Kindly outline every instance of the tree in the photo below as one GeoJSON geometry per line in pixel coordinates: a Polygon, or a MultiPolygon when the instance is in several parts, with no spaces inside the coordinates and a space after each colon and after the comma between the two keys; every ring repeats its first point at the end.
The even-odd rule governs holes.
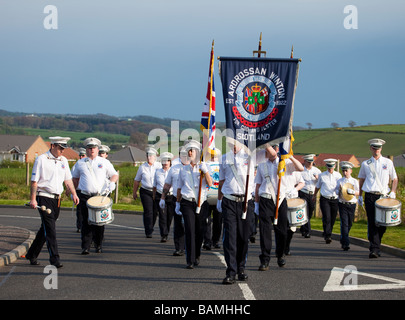
{"type": "Polygon", "coordinates": [[[352,128],[356,126],[356,122],[352,120],[351,119],[348,123],[351,128],[352,126],[352,128]]]}
{"type": "Polygon", "coordinates": [[[335,122],[332,122],[331,125],[333,128],[338,128],[339,126],[339,124],[335,122]]]}
{"type": "Polygon", "coordinates": [[[312,123],[307,122],[306,125],[307,125],[309,130],[311,130],[313,125],[312,123]]]}

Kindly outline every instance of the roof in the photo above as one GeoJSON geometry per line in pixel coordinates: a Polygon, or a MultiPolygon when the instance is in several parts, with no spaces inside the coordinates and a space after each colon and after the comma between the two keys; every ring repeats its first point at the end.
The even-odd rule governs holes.
{"type": "Polygon", "coordinates": [[[405,167],[405,154],[401,154],[401,155],[396,156],[393,158],[393,162],[395,167],[405,167]]]}
{"type": "MultiPolygon", "coordinates": [[[[321,153],[315,157],[315,161],[314,161],[317,166],[323,166],[325,165],[324,160],[329,158],[333,158],[338,160],[341,161],[349,161],[353,163],[355,167],[359,167],[361,164],[359,160],[352,154],[341,154],[325,153],[321,153]]],[[[294,155],[294,159],[295,158],[302,163],[304,162],[303,155],[294,155]]]]}
{"type": "Polygon", "coordinates": [[[8,152],[14,149],[21,153],[25,153],[34,143],[40,136],[18,135],[0,135],[0,152],[8,152]]]}
{"type": "Polygon", "coordinates": [[[131,146],[128,146],[123,149],[112,154],[109,154],[108,160],[112,162],[128,162],[132,163],[137,162],[142,162],[146,161],[146,156],[145,151],[135,147],[131,146]]]}

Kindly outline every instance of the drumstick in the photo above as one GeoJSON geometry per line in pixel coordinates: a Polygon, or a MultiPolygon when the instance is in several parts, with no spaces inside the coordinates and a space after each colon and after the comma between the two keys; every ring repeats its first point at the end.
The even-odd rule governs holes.
{"type": "MultiPolygon", "coordinates": [[[[40,206],[39,207],[38,205],[34,207],[43,211],[45,211],[49,214],[52,212],[51,209],[47,208],[44,205],[40,206]]],[[[28,203],[26,203],[25,206],[30,206],[30,204],[28,203]]]]}

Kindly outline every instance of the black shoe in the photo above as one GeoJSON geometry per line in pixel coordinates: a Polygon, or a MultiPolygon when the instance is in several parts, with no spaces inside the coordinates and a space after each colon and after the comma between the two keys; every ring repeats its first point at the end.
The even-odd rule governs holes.
{"type": "Polygon", "coordinates": [[[248,275],[243,272],[239,273],[238,274],[238,280],[243,281],[247,281],[248,279],[248,275]]]}
{"type": "Polygon", "coordinates": [[[305,234],[304,238],[305,237],[306,238],[310,238],[311,236],[309,233],[305,234]]]}
{"type": "Polygon", "coordinates": [[[184,254],[184,250],[177,250],[173,252],[173,256],[183,256],[184,254]]]}
{"type": "Polygon", "coordinates": [[[89,255],[90,253],[88,249],[83,249],[81,253],[83,255],[89,255]]]}
{"type": "Polygon", "coordinates": [[[152,238],[152,234],[148,234],[150,235],[146,235],[146,238],[152,238]]]}
{"type": "Polygon", "coordinates": [[[326,244],[330,244],[332,241],[330,237],[329,237],[325,239],[326,244]]]}
{"type": "Polygon", "coordinates": [[[194,268],[193,264],[189,264],[185,267],[188,269],[194,269],[194,268]]]}
{"type": "Polygon", "coordinates": [[[351,248],[348,246],[344,246],[346,247],[342,247],[343,251],[347,251],[351,248]]]}
{"type": "Polygon", "coordinates": [[[94,252],[98,253],[102,253],[102,247],[101,246],[97,246],[96,249],[96,251],[94,252]]]}
{"type": "Polygon", "coordinates": [[[163,243],[167,242],[167,236],[164,236],[162,237],[160,242],[163,243]]]}
{"type": "Polygon", "coordinates": [[[203,245],[203,249],[208,250],[208,251],[211,250],[211,245],[205,244],[203,245]]]}
{"type": "Polygon", "coordinates": [[[30,261],[30,265],[40,265],[40,264],[37,260],[36,258],[26,258],[30,261]]]}
{"type": "Polygon", "coordinates": [[[59,269],[60,268],[64,267],[62,266],[64,265],[59,262],[56,263],[52,265],[59,269]]]}
{"type": "Polygon", "coordinates": [[[285,258],[284,260],[284,256],[280,257],[277,258],[277,263],[279,267],[284,267],[286,263],[285,258]]]}
{"type": "Polygon", "coordinates": [[[213,245],[214,249],[220,249],[221,247],[218,243],[214,243],[213,245]]]}
{"type": "Polygon", "coordinates": [[[222,284],[226,285],[230,285],[235,283],[235,277],[228,276],[224,278],[222,282],[222,284]]]}
{"type": "Polygon", "coordinates": [[[379,256],[376,252],[372,252],[369,254],[369,258],[378,258],[379,256]]]}
{"type": "Polygon", "coordinates": [[[199,257],[197,258],[196,259],[194,263],[194,265],[195,267],[199,265],[200,263],[200,258],[199,257]]]}
{"type": "Polygon", "coordinates": [[[263,263],[259,266],[258,270],[261,271],[267,271],[269,268],[269,264],[267,263],[263,263]]]}
{"type": "Polygon", "coordinates": [[[255,236],[250,236],[250,239],[249,239],[251,243],[255,243],[255,236]]]}

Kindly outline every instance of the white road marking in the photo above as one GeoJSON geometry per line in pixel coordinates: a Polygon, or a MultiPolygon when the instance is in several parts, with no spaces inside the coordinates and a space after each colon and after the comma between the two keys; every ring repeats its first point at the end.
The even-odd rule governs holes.
{"type": "MultiPolygon", "coordinates": [[[[242,291],[245,300],[256,300],[256,299],[253,293],[249,287],[247,283],[238,283],[239,286],[242,291]]],[[[217,252],[211,252],[214,254],[220,259],[221,263],[225,265],[226,266],[225,258],[224,257],[221,253],[217,252]]]]}
{"type": "Polygon", "coordinates": [[[10,271],[4,278],[0,283],[0,287],[8,280],[16,267],[15,265],[10,271]]]}
{"type": "Polygon", "coordinates": [[[331,274],[323,290],[327,292],[340,291],[345,291],[368,290],[378,290],[401,289],[405,289],[405,281],[387,277],[360,272],[356,270],[351,270],[334,267],[331,272],[331,274]],[[360,285],[356,284],[353,285],[349,284],[342,284],[343,279],[347,273],[351,273],[355,275],[359,275],[379,280],[388,282],[389,283],[377,284],[364,284],[360,285]]]}

